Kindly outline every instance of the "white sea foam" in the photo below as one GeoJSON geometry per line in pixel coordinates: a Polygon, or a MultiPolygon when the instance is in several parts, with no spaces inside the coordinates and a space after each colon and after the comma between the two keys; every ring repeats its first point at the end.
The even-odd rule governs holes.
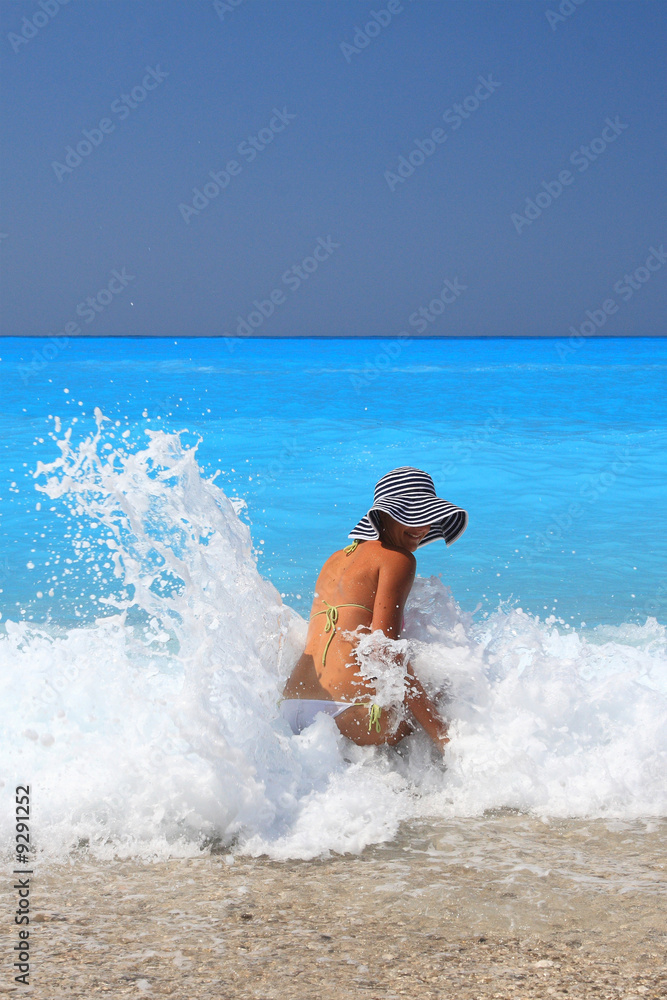
{"type": "MultiPolygon", "coordinates": [[[[553,618],[543,622],[518,610],[499,610],[479,624],[459,607],[438,578],[416,580],[406,613],[406,635],[413,668],[452,722],[445,767],[423,733],[414,733],[396,750],[354,747],[341,737],[332,719],[322,716],[299,736],[294,737],[276,710],[282,684],[303,645],[306,624],[257,572],[249,529],[220,488],[200,475],[195,448],[185,448],[178,436],[149,431],[147,447],[125,452],[110,444],[99,410],[96,433],[74,448],[67,433],[60,440],[60,458],[36,471],[36,486],[56,503],[68,503],[82,522],[97,525],[74,551],[89,560],[91,546],[113,559],[116,587],[97,620],[77,628],[38,627],[24,621],[7,621],[0,642],[0,703],[4,722],[2,842],[12,842],[11,789],[22,782],[31,784],[33,839],[44,856],[61,857],[83,841],[95,855],[158,857],[195,854],[215,842],[249,854],[308,858],[331,852],[358,852],[371,843],[393,839],[401,821],[411,818],[469,816],[508,807],[543,816],[666,816],[667,630],[656,622],[565,632],[553,618]]],[[[387,673],[385,695],[401,679],[387,673]]]]}

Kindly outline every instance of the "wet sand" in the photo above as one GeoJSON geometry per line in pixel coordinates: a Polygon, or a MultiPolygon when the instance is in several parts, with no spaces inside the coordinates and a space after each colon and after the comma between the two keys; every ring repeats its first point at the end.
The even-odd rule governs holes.
{"type": "Polygon", "coordinates": [[[34,998],[153,997],[211,1000],[404,998],[612,998],[654,1000],[667,996],[666,822],[539,821],[511,814],[476,820],[406,825],[397,841],[350,856],[322,860],[279,862],[219,854],[166,862],[92,861],[82,852],[65,865],[37,864],[32,888],[31,989],[15,985],[7,974],[15,931],[4,919],[2,995],[28,994],[34,998]]]}

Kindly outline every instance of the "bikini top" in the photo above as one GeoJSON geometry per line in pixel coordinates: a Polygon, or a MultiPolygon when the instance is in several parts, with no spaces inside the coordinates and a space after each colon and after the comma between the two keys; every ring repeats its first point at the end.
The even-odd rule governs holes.
{"type": "MultiPolygon", "coordinates": [[[[335,633],[339,608],[346,607],[356,607],[367,611],[372,614],[372,610],[364,606],[358,604],[350,603],[341,604],[337,606],[331,605],[323,599],[326,608],[311,615],[311,619],[319,615],[326,615],[326,621],[324,631],[331,634],[324,648],[322,656],[322,664],[324,667],[326,660],[326,655],[335,633]]],[[[344,549],[346,555],[352,554],[357,547],[360,541],[356,540],[344,549]]]]}

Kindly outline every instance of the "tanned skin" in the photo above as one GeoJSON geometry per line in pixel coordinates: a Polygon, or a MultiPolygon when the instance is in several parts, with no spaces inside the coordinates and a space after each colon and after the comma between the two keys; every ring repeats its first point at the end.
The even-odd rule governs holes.
{"type": "MultiPolygon", "coordinates": [[[[363,626],[370,631],[380,630],[390,639],[400,639],[404,608],[416,574],[415,551],[431,525],[408,528],[381,511],[382,530],[380,540],[360,542],[355,551],[348,555],[342,550],[335,551],[325,563],[317,579],[305,649],[284,688],[282,697],[341,701],[372,700],[375,693],[373,685],[361,675],[354,653],[356,642],[343,634],[363,626]],[[324,601],[331,605],[358,604],[371,610],[354,607],[341,607],[334,637],[326,654],[326,664],[322,666],[322,654],[331,633],[325,633],[326,616],[315,613],[326,609],[324,601]]],[[[359,745],[396,744],[413,730],[413,726],[404,720],[394,732],[388,713],[383,711],[378,733],[375,726],[368,732],[369,709],[364,705],[350,708],[334,720],[342,734],[359,745]]],[[[448,742],[447,727],[408,664],[405,705],[413,719],[420,724],[442,752],[448,742]]]]}

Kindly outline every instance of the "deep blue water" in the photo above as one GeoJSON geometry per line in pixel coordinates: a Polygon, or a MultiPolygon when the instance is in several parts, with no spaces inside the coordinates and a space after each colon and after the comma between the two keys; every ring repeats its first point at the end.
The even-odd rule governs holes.
{"type": "Polygon", "coordinates": [[[230,496],[245,499],[260,571],[305,615],[318,569],[371,504],[374,482],[393,467],[412,464],[431,472],[440,495],[469,510],[470,528],[450,549],[436,542],[417,553],[419,574],[440,574],[464,609],[485,612],[507,603],[543,617],[553,613],[572,625],[645,621],[648,614],[667,622],[667,430],[667,340],[591,338],[569,352],[566,341],[501,339],[406,341],[351,340],[73,339],[58,349],[47,339],[11,338],[2,341],[0,560],[2,618],[66,621],[75,605],[91,616],[101,611],[81,602],[92,567],[71,551],[72,536],[95,532],[84,518],[74,532],[61,500],[52,503],[35,489],[36,462],[52,462],[60,452],[51,436],[56,415],[75,441],[95,431],[94,407],[119,423],[116,434],[128,449],[144,447],[146,427],[183,432],[183,439],[198,445],[199,465],[230,496]]]}

